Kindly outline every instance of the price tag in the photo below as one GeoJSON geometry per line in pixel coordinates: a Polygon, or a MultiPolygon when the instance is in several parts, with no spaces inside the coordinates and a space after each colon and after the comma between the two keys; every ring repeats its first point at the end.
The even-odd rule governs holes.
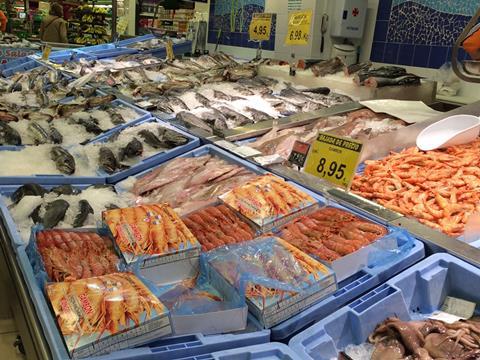
{"type": "Polygon", "coordinates": [[[52,49],[49,45],[45,45],[42,52],[42,59],[44,60],[48,60],[50,54],[52,49]]]}
{"type": "Polygon", "coordinates": [[[308,153],[310,149],[310,144],[296,140],[293,146],[292,151],[288,159],[289,162],[300,167],[304,167],[305,163],[308,153]]]}
{"type": "Polygon", "coordinates": [[[253,13],[252,20],[249,27],[249,37],[251,41],[265,41],[270,39],[272,22],[272,14],[262,13],[253,13]]]}
{"type": "Polygon", "coordinates": [[[333,184],[338,185],[344,188],[348,189],[355,174],[356,170],[361,154],[363,146],[361,142],[346,138],[335,136],[327,133],[319,132],[318,136],[313,145],[306,163],[305,172],[328,181],[333,184]]]}
{"type": "Polygon", "coordinates": [[[128,25],[128,19],[124,16],[123,16],[119,18],[117,22],[117,30],[118,34],[124,34],[127,29],[128,25]]]}
{"type": "Polygon", "coordinates": [[[173,61],[175,58],[173,50],[173,43],[170,39],[166,41],[166,56],[168,61],[173,61]]]}
{"type": "Polygon", "coordinates": [[[285,41],[285,45],[307,45],[309,40],[312,14],[312,10],[303,10],[305,11],[300,11],[290,12],[289,17],[287,35],[285,41]]]}

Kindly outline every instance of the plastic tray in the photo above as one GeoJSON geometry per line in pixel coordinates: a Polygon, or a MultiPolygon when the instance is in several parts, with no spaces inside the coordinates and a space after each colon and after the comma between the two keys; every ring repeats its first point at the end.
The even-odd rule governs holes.
{"type": "MultiPolygon", "coordinates": [[[[269,330],[260,330],[259,324],[251,323],[250,333],[204,336],[200,334],[196,334],[163,338],[138,348],[118,351],[94,359],[106,359],[110,360],[123,359],[147,359],[164,360],[177,359],[201,355],[232,348],[265,343],[269,341],[270,335],[269,330]]],[[[49,306],[43,293],[37,283],[24,246],[17,248],[17,261],[22,272],[44,334],[54,359],[69,359],[66,349],[49,306]]]]}
{"type": "Polygon", "coordinates": [[[41,66],[41,65],[38,61],[28,58],[30,57],[24,57],[26,58],[21,58],[22,60],[26,59],[27,60],[14,65],[11,63],[4,64],[7,65],[12,65],[1,70],[1,75],[4,77],[10,77],[15,74],[19,72],[25,72],[41,66]]]}
{"type": "MultiPolygon", "coordinates": [[[[271,328],[273,341],[286,341],[297,333],[347,304],[354,299],[382,283],[396,274],[423,259],[425,255],[425,251],[423,243],[415,239],[413,248],[401,258],[398,258],[389,264],[367,267],[357,272],[348,278],[338,283],[338,289],[335,293],[298,314],[276,326],[271,328]]],[[[317,199],[320,203],[325,203],[326,199],[319,195],[313,194],[309,190],[302,189],[317,199]]],[[[348,211],[352,211],[330,201],[329,205],[348,211]]],[[[363,217],[360,213],[355,215],[363,217]]]]}
{"type": "Polygon", "coordinates": [[[377,324],[389,317],[396,316],[403,320],[412,320],[426,317],[441,307],[447,295],[478,303],[480,302],[480,270],[473,266],[449,254],[442,253],[433,255],[405,271],[311,327],[294,337],[289,344],[296,354],[305,359],[330,359],[349,344],[359,344],[365,342],[368,336],[374,329],[377,324]]]}
{"type": "Polygon", "coordinates": [[[96,57],[96,59],[101,59],[114,58],[119,56],[126,55],[135,54],[139,52],[138,49],[135,49],[123,47],[116,47],[112,44],[104,44],[110,46],[110,47],[90,49],[91,48],[81,48],[76,52],[96,57]]]}
{"type": "Polygon", "coordinates": [[[112,184],[157,165],[161,164],[171,159],[198,147],[200,144],[200,140],[186,132],[180,130],[169,124],[155,118],[152,118],[136,122],[121,128],[117,128],[105,135],[98,137],[90,143],[102,143],[107,141],[112,134],[125,129],[126,127],[135,126],[148,122],[157,122],[165,127],[173,130],[188,138],[190,141],[186,144],[149,157],[141,160],[140,162],[126,170],[113,174],[114,175],[103,174],[101,175],[106,177],[106,182],[112,184]]]}
{"type": "Polygon", "coordinates": [[[75,49],[67,49],[69,50],[64,50],[58,51],[51,53],[48,59],[51,63],[60,64],[61,64],[66,61],[69,62],[75,61],[81,59],[91,60],[95,60],[98,59],[94,56],[80,51],[75,49]]]}

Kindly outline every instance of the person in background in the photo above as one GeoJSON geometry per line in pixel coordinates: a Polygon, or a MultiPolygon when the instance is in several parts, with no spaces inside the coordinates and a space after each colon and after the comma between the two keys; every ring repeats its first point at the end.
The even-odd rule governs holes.
{"type": "Polygon", "coordinates": [[[470,31],[467,37],[464,41],[462,45],[466,52],[475,60],[480,60],[480,24],[478,24],[470,31]]]}
{"type": "Polygon", "coordinates": [[[5,14],[1,9],[0,12],[0,31],[3,33],[7,32],[6,31],[7,24],[8,20],[5,14]]]}
{"type": "Polygon", "coordinates": [[[53,3],[50,8],[49,15],[43,19],[40,28],[40,39],[45,42],[60,43],[68,43],[67,34],[67,26],[65,21],[63,18],[63,7],[58,3],[53,3]]]}

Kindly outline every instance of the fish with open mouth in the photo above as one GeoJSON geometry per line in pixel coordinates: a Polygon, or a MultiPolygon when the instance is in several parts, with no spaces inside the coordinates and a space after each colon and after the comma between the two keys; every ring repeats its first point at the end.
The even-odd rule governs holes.
{"type": "Polygon", "coordinates": [[[22,145],[22,142],[21,137],[17,130],[13,128],[6,123],[0,121],[0,144],[3,145],[11,145],[18,146],[22,145]]]}
{"type": "Polygon", "coordinates": [[[74,157],[66,150],[60,146],[53,146],[50,151],[50,155],[51,159],[55,162],[57,168],[60,172],[68,175],[72,175],[76,170],[76,166],[74,157]]]}
{"type": "Polygon", "coordinates": [[[188,127],[196,127],[201,129],[213,135],[213,131],[211,127],[204,121],[200,118],[190,112],[184,111],[180,111],[176,116],[176,120],[188,127]]]}
{"type": "Polygon", "coordinates": [[[143,153],[143,145],[138,139],[134,138],[123,148],[120,149],[119,154],[119,160],[122,161],[126,158],[131,158],[139,156],[143,153]]]}
{"type": "Polygon", "coordinates": [[[100,169],[104,170],[108,174],[112,174],[119,170],[125,170],[129,168],[129,166],[119,163],[112,150],[108,147],[102,146],[99,150],[99,159],[98,161],[100,169]]]}
{"type": "Polygon", "coordinates": [[[50,138],[48,132],[39,124],[35,122],[30,122],[27,129],[34,142],[35,145],[50,143],[50,138]]]}

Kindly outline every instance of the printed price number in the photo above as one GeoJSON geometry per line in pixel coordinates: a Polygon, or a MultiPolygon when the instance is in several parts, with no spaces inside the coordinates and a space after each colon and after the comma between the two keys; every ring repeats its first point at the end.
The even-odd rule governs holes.
{"type": "Polygon", "coordinates": [[[305,172],[315,176],[326,180],[335,185],[348,189],[355,174],[356,170],[361,154],[363,146],[362,143],[355,140],[336,136],[326,133],[319,132],[318,136],[313,145],[306,162],[305,172]]]}
{"type": "Polygon", "coordinates": [[[272,22],[272,14],[260,13],[254,13],[252,16],[252,20],[250,24],[249,31],[249,37],[251,41],[265,41],[270,39],[272,22]]]}
{"type": "Polygon", "coordinates": [[[287,34],[285,42],[286,45],[307,45],[309,39],[311,27],[312,10],[306,10],[304,11],[299,11],[291,12],[289,16],[287,34]]]}
{"type": "Polygon", "coordinates": [[[303,167],[307,158],[310,148],[310,144],[296,140],[293,146],[292,151],[289,156],[289,162],[300,167],[303,167]]]}

